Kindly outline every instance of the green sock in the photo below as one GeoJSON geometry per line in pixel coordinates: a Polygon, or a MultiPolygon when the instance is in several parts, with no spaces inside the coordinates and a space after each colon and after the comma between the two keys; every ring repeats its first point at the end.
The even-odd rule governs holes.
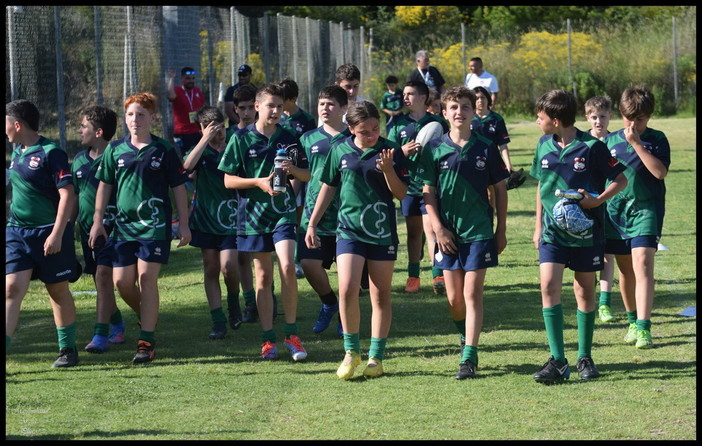
{"type": "Polygon", "coordinates": [[[56,327],[58,338],[59,349],[67,348],[71,348],[76,349],[76,339],[75,334],[76,330],[75,323],[69,325],[64,327],[56,327]]]}
{"type": "Polygon", "coordinates": [[[140,330],[139,340],[142,340],[150,343],[153,344],[155,343],[155,332],[151,331],[148,331],[140,330]]]}
{"type": "Polygon", "coordinates": [[[227,319],[222,308],[223,307],[219,307],[214,309],[210,310],[210,312],[213,323],[217,323],[218,322],[222,323],[226,323],[227,319]]]}
{"type": "Polygon", "coordinates": [[[640,330],[649,330],[650,332],[651,326],[651,321],[649,320],[645,320],[637,319],[636,321],[637,329],[640,330]]]}
{"type": "Polygon", "coordinates": [[[432,266],[432,278],[440,277],[443,276],[443,270],[439,268],[432,266]]]}
{"type": "Polygon", "coordinates": [[[420,275],[420,263],[408,263],[408,276],[418,278],[420,275]]]}
{"type": "Polygon", "coordinates": [[[284,334],[286,338],[290,336],[291,335],[297,335],[298,333],[298,327],[296,323],[285,323],[284,328],[284,334]]]}
{"type": "Polygon", "coordinates": [[[109,334],[109,324],[107,323],[96,323],[94,329],[94,335],[108,336],[109,334]]]}
{"type": "Polygon", "coordinates": [[[578,358],[585,356],[591,356],[591,351],[596,315],[596,311],[584,312],[578,309],[577,312],[578,342],[579,349],[578,350],[578,358]]]}
{"type": "Polygon", "coordinates": [[[351,333],[343,333],[344,343],[344,350],[347,351],[349,350],[354,351],[360,354],[361,349],[360,348],[360,333],[349,334],[351,333]]]}
{"type": "Polygon", "coordinates": [[[463,319],[459,321],[453,321],[461,337],[461,341],[465,341],[465,334],[466,330],[465,325],[465,319],[463,319]]]}
{"type": "Polygon", "coordinates": [[[477,368],[478,362],[478,350],[477,346],[466,345],[463,351],[461,362],[465,362],[466,360],[470,360],[473,365],[477,368]]]}
{"type": "Polygon", "coordinates": [[[261,335],[261,338],[262,342],[270,341],[272,343],[277,343],[277,337],[275,332],[272,328],[271,330],[263,331],[261,335]]]}
{"type": "Polygon", "coordinates": [[[563,335],[564,323],[562,305],[559,304],[552,307],[546,308],[542,308],[542,312],[544,320],[547,337],[551,354],[557,361],[565,362],[564,343],[563,335]]]}
{"type": "Polygon", "coordinates": [[[243,295],[245,302],[246,305],[255,305],[255,291],[256,290],[252,289],[251,290],[244,292],[243,295]]]}
{"type": "Polygon", "coordinates": [[[11,337],[7,335],[6,336],[6,352],[10,350],[9,349],[11,342],[11,337]]]}
{"type": "Polygon", "coordinates": [[[109,323],[113,325],[117,325],[123,321],[123,317],[120,310],[118,309],[111,315],[109,323]]]}
{"type": "Polygon", "coordinates": [[[611,305],[611,292],[605,291],[601,291],[600,294],[598,306],[606,305],[609,306],[611,305]]]}
{"type": "Polygon", "coordinates": [[[238,290],[234,292],[228,292],[227,295],[227,307],[229,311],[230,312],[238,310],[240,311],[240,306],[239,295],[238,290]]]}
{"type": "Polygon", "coordinates": [[[373,357],[379,360],[383,360],[384,353],[387,340],[387,338],[379,338],[371,337],[371,342],[368,355],[369,358],[373,357]]]}
{"type": "Polygon", "coordinates": [[[626,313],[629,324],[634,323],[636,323],[637,319],[637,312],[635,311],[627,311],[626,313]]]}

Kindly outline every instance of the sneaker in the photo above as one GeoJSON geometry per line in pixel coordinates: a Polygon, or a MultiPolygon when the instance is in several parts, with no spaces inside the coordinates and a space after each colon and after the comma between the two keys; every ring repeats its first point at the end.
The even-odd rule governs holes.
{"type": "Polygon", "coordinates": [[[234,330],[239,329],[243,322],[242,317],[241,310],[237,303],[236,308],[228,308],[228,320],[230,327],[234,330]]]}
{"type": "Polygon", "coordinates": [[[641,349],[647,349],[652,348],[653,344],[651,335],[650,330],[637,330],[636,348],[641,349]]]}
{"type": "Polygon", "coordinates": [[[637,341],[637,327],[635,321],[634,323],[630,323],[629,326],[628,331],[624,338],[624,341],[628,344],[635,344],[637,341]]]}
{"type": "Polygon", "coordinates": [[[460,364],[459,372],[454,377],[459,380],[468,379],[472,379],[476,378],[475,371],[475,367],[470,360],[466,360],[460,364]]]}
{"type": "Polygon", "coordinates": [[[227,331],[226,324],[223,322],[215,322],[212,327],[212,331],[208,334],[209,339],[217,340],[224,339],[227,331]]]}
{"type": "Polygon", "coordinates": [[[244,308],[243,315],[241,319],[243,323],[255,323],[258,319],[258,313],[257,308],[255,303],[249,304],[247,303],[244,308]]]}
{"type": "Polygon", "coordinates": [[[121,344],[125,342],[125,323],[123,319],[122,321],[117,324],[112,324],[110,329],[110,333],[108,338],[108,342],[114,344],[121,344]]]}
{"type": "Polygon", "coordinates": [[[611,322],[616,320],[616,318],[612,315],[610,306],[606,305],[601,305],[598,310],[599,314],[599,317],[600,321],[605,322],[611,322]]]}
{"type": "Polygon", "coordinates": [[[368,362],[363,372],[363,376],[370,377],[377,377],[381,376],[384,372],[382,361],[376,358],[370,357],[368,362]]]}
{"type": "Polygon", "coordinates": [[[299,337],[295,335],[291,335],[285,339],[285,345],[291,354],[293,361],[299,361],[304,359],[307,357],[307,353],[302,345],[299,337]]]}
{"type": "Polygon", "coordinates": [[[404,291],[408,293],[415,293],[419,291],[420,285],[420,278],[416,277],[408,277],[406,284],[406,286],[404,291]]]}
{"type": "Polygon", "coordinates": [[[356,367],[361,364],[361,360],[360,353],[350,350],[348,350],[344,359],[339,367],[337,371],[337,375],[340,379],[347,380],[351,379],[355,372],[356,367]]]}
{"type": "Polygon", "coordinates": [[[261,356],[264,359],[268,359],[273,360],[278,359],[277,346],[276,344],[269,341],[267,341],[262,345],[261,356]]]}
{"type": "Polygon", "coordinates": [[[90,343],[87,344],[84,349],[86,352],[93,353],[103,353],[110,349],[109,348],[108,337],[103,335],[94,335],[90,343]]]}
{"type": "Polygon", "coordinates": [[[439,277],[435,277],[432,281],[432,287],[435,295],[444,295],[445,293],[445,284],[444,277],[442,276],[437,276],[439,277]]]}
{"type": "Polygon", "coordinates": [[[133,359],[133,364],[138,364],[151,362],[155,357],[155,348],[154,344],[143,340],[138,340],[137,352],[133,359]]]}
{"type": "Polygon", "coordinates": [[[548,384],[563,380],[568,379],[570,375],[570,369],[567,360],[563,362],[558,361],[551,355],[548,360],[539,372],[538,372],[532,377],[535,381],[548,384]]]}
{"type": "Polygon", "coordinates": [[[327,329],[331,322],[332,318],[338,311],[338,302],[337,304],[331,305],[323,304],[319,313],[318,318],[315,324],[311,330],[315,333],[320,333],[327,329]]]}
{"type": "Polygon", "coordinates": [[[579,358],[576,364],[576,367],[579,373],[581,380],[585,380],[597,378],[601,375],[595,366],[594,362],[590,356],[584,356],[579,358]]]}
{"type": "Polygon", "coordinates": [[[78,354],[77,350],[73,348],[62,348],[59,353],[59,355],[55,361],[52,365],[53,368],[71,367],[77,365],[79,361],[78,354]]]}
{"type": "Polygon", "coordinates": [[[295,270],[296,278],[299,279],[304,278],[305,276],[304,272],[300,264],[295,264],[295,270]]]}

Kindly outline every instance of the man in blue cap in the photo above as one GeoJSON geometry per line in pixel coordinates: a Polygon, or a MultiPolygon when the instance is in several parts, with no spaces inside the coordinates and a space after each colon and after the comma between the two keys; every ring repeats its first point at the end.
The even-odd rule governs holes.
{"type": "Polygon", "coordinates": [[[239,67],[237,71],[239,82],[227,89],[224,99],[225,103],[225,112],[229,120],[229,128],[236,128],[239,121],[239,118],[235,110],[235,106],[233,96],[234,91],[243,85],[250,84],[256,89],[255,85],[251,84],[252,68],[248,65],[244,64],[239,67]]]}

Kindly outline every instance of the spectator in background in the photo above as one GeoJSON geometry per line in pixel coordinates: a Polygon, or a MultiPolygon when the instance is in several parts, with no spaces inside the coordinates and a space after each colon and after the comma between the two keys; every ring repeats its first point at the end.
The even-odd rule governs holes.
{"type": "Polygon", "coordinates": [[[174,139],[180,151],[181,156],[197,144],[201,136],[200,131],[200,127],[197,121],[196,116],[197,111],[205,104],[205,99],[200,89],[195,86],[195,69],[190,67],[183,67],[181,71],[181,85],[177,87],[174,86],[175,70],[171,69],[168,70],[167,94],[167,99],[171,102],[173,111],[174,139]]]}
{"type": "Polygon", "coordinates": [[[494,107],[496,103],[498,91],[498,82],[495,76],[483,69],[483,63],[481,57],[475,57],[469,60],[469,67],[470,73],[466,76],[465,85],[468,88],[472,90],[479,86],[482,86],[490,92],[490,96],[492,107],[494,107]]]}
{"type": "Polygon", "coordinates": [[[238,69],[238,74],[239,82],[227,89],[224,99],[225,103],[225,112],[226,116],[229,120],[229,128],[236,128],[239,121],[239,117],[236,112],[233,97],[234,91],[245,85],[251,85],[256,89],[255,85],[251,84],[252,73],[252,69],[249,65],[243,64],[238,69]]]}
{"type": "Polygon", "coordinates": [[[421,50],[416,53],[416,58],[417,68],[411,72],[408,78],[408,82],[415,81],[420,81],[425,83],[429,88],[433,88],[441,93],[444,91],[445,80],[437,68],[430,65],[428,53],[426,50],[421,50]]]}
{"type": "Polygon", "coordinates": [[[394,117],[402,113],[403,105],[403,90],[398,88],[399,81],[397,77],[393,75],[388,75],[385,80],[385,83],[387,90],[382,94],[380,108],[385,115],[386,121],[386,128],[390,124],[394,117]]]}

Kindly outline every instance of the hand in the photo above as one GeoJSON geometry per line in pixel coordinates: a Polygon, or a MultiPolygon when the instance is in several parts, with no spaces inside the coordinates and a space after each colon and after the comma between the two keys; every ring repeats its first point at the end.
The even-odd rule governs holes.
{"type": "Polygon", "coordinates": [[[283,192],[278,191],[274,191],[272,187],[272,179],[274,175],[273,172],[267,177],[263,177],[258,179],[258,187],[265,192],[272,196],[277,196],[283,192]]]}
{"type": "Polygon", "coordinates": [[[60,237],[52,231],[45,241],[43,248],[44,248],[44,256],[46,256],[59,253],[61,251],[62,243],[62,238],[60,237]]]}
{"type": "Polygon", "coordinates": [[[624,134],[626,139],[628,143],[632,145],[636,143],[641,144],[640,135],[636,129],[635,122],[630,122],[628,126],[624,128],[624,134]]]}
{"type": "Polygon", "coordinates": [[[176,75],[176,71],[174,69],[170,68],[167,71],[167,75],[169,79],[174,79],[176,75]]]}
{"type": "Polygon", "coordinates": [[[224,130],[224,123],[219,123],[215,121],[211,121],[203,131],[203,138],[209,143],[219,132],[224,130]]]}
{"type": "Polygon", "coordinates": [[[540,242],[542,229],[540,227],[535,229],[532,240],[535,248],[538,250],[540,242]]]}
{"type": "Polygon", "coordinates": [[[441,252],[447,254],[455,254],[457,251],[457,247],[455,243],[455,235],[450,231],[443,226],[439,231],[435,231],[436,238],[436,242],[441,252]]]}
{"type": "Polygon", "coordinates": [[[305,242],[308,249],[317,249],[321,247],[320,239],[316,232],[316,227],[308,225],[307,230],[305,236],[305,242]]]}
{"type": "Polygon", "coordinates": [[[379,158],[375,161],[380,170],[384,172],[389,172],[393,167],[394,149],[382,149],[379,158]]]}
{"type": "Polygon", "coordinates": [[[177,244],[177,248],[182,247],[188,245],[191,240],[191,231],[187,225],[179,225],[178,229],[177,234],[179,238],[179,243],[177,244]]]}
{"type": "Polygon", "coordinates": [[[596,207],[600,205],[601,203],[599,199],[593,196],[583,189],[578,189],[578,192],[582,194],[583,198],[578,202],[579,206],[583,209],[588,209],[596,207]]]}
{"type": "Polygon", "coordinates": [[[402,146],[403,153],[404,153],[406,157],[409,157],[417,153],[421,150],[421,144],[415,141],[411,141],[402,146]]]}
{"type": "Polygon", "coordinates": [[[102,236],[102,237],[107,238],[107,233],[102,223],[96,224],[94,223],[91,228],[89,236],[88,243],[91,249],[96,250],[97,245],[96,244],[97,239],[102,236]]]}

